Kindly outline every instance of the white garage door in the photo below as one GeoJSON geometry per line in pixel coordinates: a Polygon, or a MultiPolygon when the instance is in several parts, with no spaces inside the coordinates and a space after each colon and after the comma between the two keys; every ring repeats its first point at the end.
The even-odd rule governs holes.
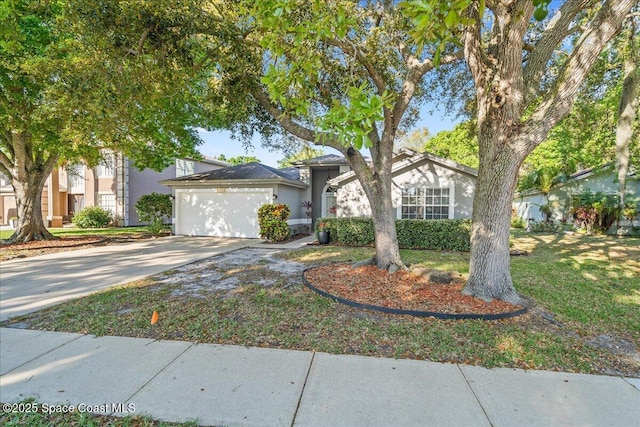
{"type": "Polygon", "coordinates": [[[233,188],[229,189],[176,189],[176,234],[185,235],[202,236],[259,238],[259,228],[257,216],[258,209],[264,204],[272,202],[273,192],[271,188],[233,188]]]}

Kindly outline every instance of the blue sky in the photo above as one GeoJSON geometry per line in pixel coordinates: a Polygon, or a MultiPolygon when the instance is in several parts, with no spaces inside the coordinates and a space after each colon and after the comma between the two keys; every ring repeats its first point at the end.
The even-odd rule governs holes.
{"type": "MultiPolygon", "coordinates": [[[[263,163],[273,167],[277,167],[277,161],[284,157],[281,153],[269,151],[268,149],[261,147],[259,137],[254,138],[254,147],[248,151],[245,151],[240,141],[234,140],[230,138],[230,133],[226,131],[221,131],[209,132],[202,129],[199,133],[204,142],[199,148],[200,152],[207,156],[217,157],[223,154],[227,157],[243,156],[245,155],[257,157],[263,163]]],[[[429,110],[436,108],[432,105],[427,105],[421,111],[420,119],[416,124],[414,129],[427,127],[432,135],[440,131],[453,129],[456,123],[453,118],[446,116],[443,112],[434,110],[432,115],[429,110]]],[[[325,148],[326,153],[335,153],[335,149],[325,148]]]]}

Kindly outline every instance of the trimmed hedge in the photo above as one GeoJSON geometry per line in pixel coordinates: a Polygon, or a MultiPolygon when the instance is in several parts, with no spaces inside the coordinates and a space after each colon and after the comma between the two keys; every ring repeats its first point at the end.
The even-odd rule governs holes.
{"type": "MultiPolygon", "coordinates": [[[[402,219],[396,221],[396,230],[400,247],[410,249],[450,250],[461,251],[470,251],[470,240],[471,220],[434,220],[402,219]]],[[[375,244],[373,222],[371,218],[318,218],[316,224],[321,222],[328,223],[331,242],[351,246],[366,246],[375,244]]]]}

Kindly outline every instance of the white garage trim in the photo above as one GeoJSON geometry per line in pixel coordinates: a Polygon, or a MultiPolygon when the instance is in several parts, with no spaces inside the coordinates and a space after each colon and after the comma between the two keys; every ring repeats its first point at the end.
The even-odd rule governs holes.
{"type": "Polygon", "coordinates": [[[251,238],[259,238],[259,229],[257,213],[260,206],[273,202],[273,188],[232,188],[220,187],[203,189],[201,188],[175,189],[176,223],[176,234],[182,235],[251,238]]]}

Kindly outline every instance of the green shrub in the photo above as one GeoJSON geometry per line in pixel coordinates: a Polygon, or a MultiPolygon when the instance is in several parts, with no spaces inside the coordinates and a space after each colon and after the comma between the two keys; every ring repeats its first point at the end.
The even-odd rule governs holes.
{"type": "Polygon", "coordinates": [[[285,240],[289,235],[290,231],[287,223],[290,213],[290,209],[288,205],[281,204],[277,205],[273,204],[265,204],[258,209],[258,219],[260,227],[260,237],[268,239],[266,240],[277,242],[285,240]]]}
{"type": "Polygon", "coordinates": [[[531,232],[550,233],[558,233],[562,231],[563,227],[555,224],[552,222],[541,221],[539,222],[535,221],[531,221],[529,225],[531,232]]]}
{"type": "Polygon", "coordinates": [[[600,192],[594,193],[587,191],[574,196],[572,213],[573,213],[575,227],[584,228],[588,232],[605,233],[616,221],[620,213],[624,213],[624,209],[633,207],[632,197],[628,198],[627,201],[623,209],[620,205],[619,195],[615,194],[607,194],[600,192]]]}
{"type": "Polygon", "coordinates": [[[511,219],[511,227],[514,228],[520,229],[525,228],[526,224],[524,219],[517,216],[512,216],[511,219]]]}
{"type": "Polygon", "coordinates": [[[89,228],[103,228],[108,226],[112,220],[112,213],[99,206],[89,206],[74,214],[73,223],[76,227],[84,229],[89,228]]]}
{"type": "Polygon", "coordinates": [[[336,223],[337,238],[341,244],[353,246],[364,246],[373,244],[374,240],[374,229],[372,220],[367,218],[360,218],[354,217],[352,218],[340,218],[336,223]]]}
{"type": "MultiPolygon", "coordinates": [[[[471,220],[430,220],[404,219],[395,221],[399,244],[400,248],[419,249],[446,250],[468,251],[470,247],[470,240],[471,220]]],[[[316,223],[316,232],[318,223],[329,223],[331,241],[346,245],[369,246],[375,243],[373,223],[371,218],[319,218],[316,223]]]]}
{"type": "Polygon", "coordinates": [[[404,219],[402,220],[396,220],[396,228],[400,247],[412,249],[452,250],[461,251],[470,251],[470,240],[471,220],[432,220],[410,219],[404,219]]]}
{"type": "Polygon", "coordinates": [[[136,203],[135,208],[140,220],[148,223],[147,228],[150,233],[156,236],[168,228],[167,225],[172,215],[172,205],[171,196],[168,194],[161,194],[153,192],[153,193],[140,197],[136,203]]]}

